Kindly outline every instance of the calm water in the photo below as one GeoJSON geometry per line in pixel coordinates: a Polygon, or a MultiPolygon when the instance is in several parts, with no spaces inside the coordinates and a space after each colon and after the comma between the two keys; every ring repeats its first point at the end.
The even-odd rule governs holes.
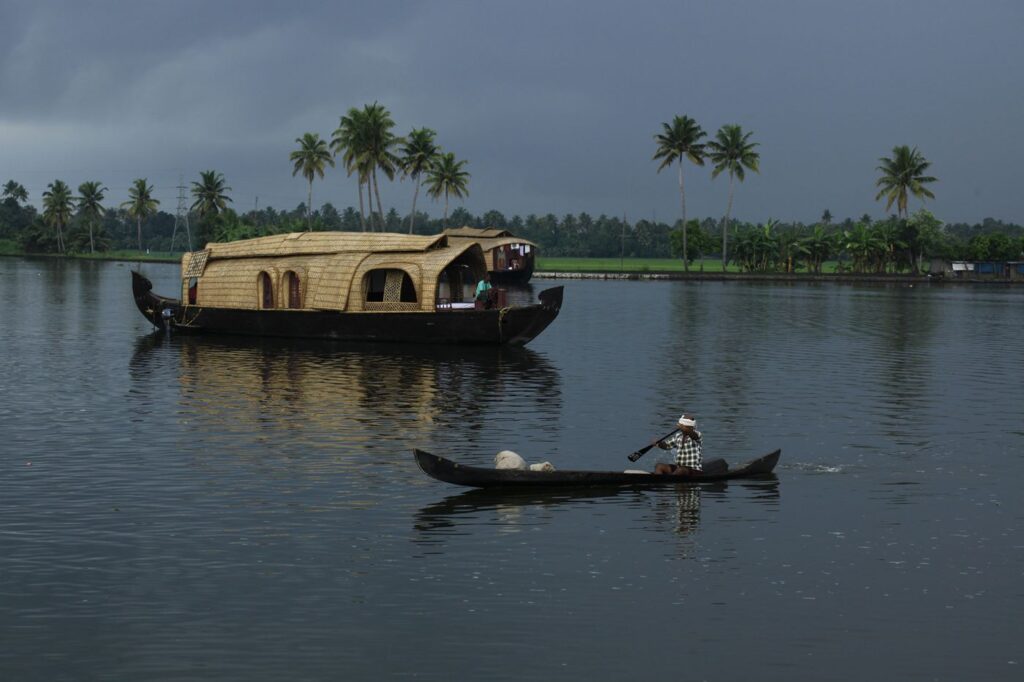
{"type": "MultiPolygon", "coordinates": [[[[1024,646],[1017,631],[1024,602],[1024,422],[1024,289],[750,285],[723,283],[569,282],[561,317],[527,349],[433,349],[153,336],[131,301],[128,265],[3,259],[0,270],[0,680],[676,679],[749,680],[1018,680],[1024,676],[1024,646]],[[484,466],[503,447],[562,468],[627,468],[626,454],[666,432],[683,409],[697,413],[709,455],[741,460],[781,446],[778,480],[664,490],[510,496],[467,492],[424,478],[409,455],[416,446],[484,466]]],[[[146,265],[159,293],[176,292],[176,266],[146,265]]],[[[639,462],[653,467],[656,450],[639,462]]]]}

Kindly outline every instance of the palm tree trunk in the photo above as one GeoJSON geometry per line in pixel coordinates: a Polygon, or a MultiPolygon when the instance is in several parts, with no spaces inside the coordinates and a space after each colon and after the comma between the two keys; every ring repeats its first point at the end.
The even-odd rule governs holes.
{"type": "Polygon", "coordinates": [[[415,208],[420,188],[421,178],[420,174],[417,174],[416,180],[416,184],[412,206],[412,211],[410,216],[409,225],[409,234],[413,234],[413,227],[415,215],[415,208]]]}
{"type": "Polygon", "coordinates": [[[90,253],[93,254],[95,253],[94,242],[93,229],[93,225],[92,221],[89,222],[90,249],[90,253]]]}
{"type": "Polygon", "coordinates": [[[728,231],[730,224],[731,209],[733,201],[734,186],[732,173],[730,173],[729,193],[726,216],[722,234],[722,262],[723,272],[726,271],[728,260],[727,244],[728,238],[728,231]]]}
{"type": "Polygon", "coordinates": [[[360,212],[360,223],[362,231],[366,233],[366,226],[365,211],[363,199],[363,194],[362,189],[363,183],[361,179],[357,182],[358,189],[360,212]]]}
{"type": "Polygon", "coordinates": [[[141,253],[142,250],[141,241],[141,214],[137,218],[137,239],[138,249],[141,253]]]}
{"type": "Polygon", "coordinates": [[[449,193],[445,192],[445,204],[444,217],[443,226],[446,230],[448,226],[447,222],[448,216],[448,194],[449,193]]]}
{"type": "Polygon", "coordinates": [[[374,169],[372,174],[374,191],[376,196],[378,211],[378,215],[381,232],[385,232],[384,214],[379,192],[379,187],[376,174],[376,169],[374,169]]]}
{"type": "Polygon", "coordinates": [[[683,253],[684,271],[688,273],[688,234],[686,216],[685,193],[684,188],[683,161],[680,157],[679,166],[679,183],[681,202],[682,230],[683,230],[683,253]]]}
{"type": "Polygon", "coordinates": [[[370,232],[374,232],[375,230],[374,208],[371,177],[367,174],[366,182],[367,192],[366,190],[367,202],[367,222],[370,232]]]}
{"type": "Polygon", "coordinates": [[[309,182],[308,198],[307,207],[307,232],[311,232],[311,220],[312,198],[312,179],[310,179],[309,182]]]}

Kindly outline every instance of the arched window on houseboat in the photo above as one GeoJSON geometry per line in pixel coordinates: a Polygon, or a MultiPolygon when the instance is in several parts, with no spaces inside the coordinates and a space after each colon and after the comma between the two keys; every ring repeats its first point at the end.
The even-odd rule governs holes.
{"type": "Polygon", "coordinates": [[[288,308],[295,309],[302,309],[301,281],[299,275],[293,271],[287,271],[284,276],[288,300],[288,308]]]}
{"type": "Polygon", "coordinates": [[[188,281],[188,305],[194,305],[197,303],[197,299],[198,277],[191,277],[188,281]]]}
{"type": "Polygon", "coordinates": [[[366,308],[379,310],[412,308],[415,306],[405,304],[416,304],[418,300],[415,286],[409,274],[399,269],[375,269],[367,273],[364,284],[366,308]]]}
{"type": "Polygon", "coordinates": [[[262,309],[270,309],[274,308],[274,296],[272,280],[270,276],[267,272],[261,272],[258,279],[259,297],[262,309]]]}

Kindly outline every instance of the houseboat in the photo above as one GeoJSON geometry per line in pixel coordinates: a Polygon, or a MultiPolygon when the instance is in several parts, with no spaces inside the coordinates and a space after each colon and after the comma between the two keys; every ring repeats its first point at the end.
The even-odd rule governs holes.
{"type": "Polygon", "coordinates": [[[381,233],[305,232],[276,235],[226,243],[210,243],[202,250],[182,255],[180,299],[153,294],[151,281],[138,272],[132,272],[134,299],[141,313],[157,328],[176,331],[363,341],[458,344],[527,344],[558,316],[563,296],[562,286],[541,291],[538,304],[506,307],[499,288],[488,307],[474,301],[475,286],[488,270],[481,245],[473,241],[450,241],[446,234],[427,236],[381,233]]]}
{"type": "Polygon", "coordinates": [[[481,229],[469,227],[449,228],[444,232],[449,238],[450,243],[454,245],[465,243],[478,243],[483,251],[492,284],[505,284],[516,285],[528,283],[534,271],[537,246],[532,242],[515,236],[507,230],[496,228],[481,229]]]}

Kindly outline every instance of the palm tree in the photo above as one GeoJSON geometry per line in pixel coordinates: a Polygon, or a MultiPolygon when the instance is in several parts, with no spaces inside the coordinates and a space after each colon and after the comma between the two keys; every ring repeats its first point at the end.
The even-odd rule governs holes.
{"type": "MultiPolygon", "coordinates": [[[[366,156],[364,152],[366,147],[365,137],[366,129],[364,112],[354,108],[350,108],[346,115],[341,117],[339,127],[334,131],[330,145],[331,149],[336,155],[340,155],[348,176],[357,173],[360,212],[360,223],[362,230],[366,232],[366,212],[363,200],[363,185],[367,184],[367,194],[370,198],[369,183],[369,167],[365,160],[366,156]]],[[[369,206],[372,213],[372,198],[369,206]]]]}
{"type": "Polygon", "coordinates": [[[727,237],[734,193],[734,178],[742,182],[745,177],[745,168],[759,173],[759,153],[753,150],[759,144],[748,141],[752,132],[744,133],[740,125],[728,124],[722,126],[716,133],[715,139],[706,144],[710,151],[709,157],[715,165],[711,178],[715,178],[724,171],[729,174],[729,196],[722,236],[722,262],[724,271],[728,262],[727,245],[727,237]]]}
{"type": "Polygon", "coordinates": [[[191,210],[197,210],[201,220],[207,216],[214,217],[227,208],[226,204],[233,201],[226,193],[233,189],[225,186],[225,178],[222,174],[213,170],[200,172],[200,181],[193,181],[191,191],[196,200],[191,206],[191,210]]]}
{"type": "Polygon", "coordinates": [[[688,159],[696,165],[704,166],[705,147],[699,140],[707,135],[694,120],[687,116],[675,116],[671,124],[663,123],[663,132],[655,137],[658,147],[652,160],[661,160],[658,172],[676,162],[679,164],[679,188],[680,192],[684,263],[684,270],[688,272],[688,243],[683,168],[683,160],[688,159]]]}
{"type": "Polygon", "coordinates": [[[883,173],[876,182],[876,186],[881,188],[875,198],[876,202],[883,197],[887,197],[886,210],[888,211],[895,201],[897,208],[897,217],[907,218],[908,214],[908,192],[918,198],[934,198],[934,194],[926,188],[925,184],[937,181],[935,177],[922,175],[931,165],[917,149],[904,145],[894,147],[892,158],[883,157],[879,159],[882,164],[875,169],[883,173]]]}
{"type": "Polygon", "coordinates": [[[7,200],[13,201],[15,205],[19,205],[24,202],[27,202],[29,196],[27,190],[19,183],[13,180],[10,180],[3,185],[2,196],[7,200]]]}
{"type": "Polygon", "coordinates": [[[135,218],[137,222],[137,240],[138,250],[142,252],[141,231],[141,222],[155,213],[160,202],[152,197],[153,187],[147,183],[147,178],[135,179],[129,191],[129,200],[120,205],[127,210],[129,215],[135,218]]]}
{"type": "Polygon", "coordinates": [[[99,181],[88,181],[81,184],[78,189],[79,195],[77,202],[79,215],[84,216],[89,228],[90,253],[95,253],[94,225],[102,217],[104,209],[101,203],[104,199],[104,194],[107,190],[99,181]]]}
{"type": "Polygon", "coordinates": [[[67,184],[60,180],[56,180],[48,185],[47,191],[43,192],[43,216],[45,221],[57,230],[58,251],[64,254],[65,248],[63,229],[70,220],[74,204],[71,191],[67,184]]]}
{"type": "Polygon", "coordinates": [[[427,174],[427,193],[436,200],[443,194],[445,199],[444,222],[444,228],[447,229],[448,209],[448,199],[450,195],[461,199],[468,195],[467,185],[471,174],[462,169],[468,162],[464,160],[456,161],[454,153],[442,153],[427,174]]]}
{"type": "Polygon", "coordinates": [[[395,124],[389,112],[384,106],[374,101],[373,105],[364,106],[362,123],[364,127],[361,136],[365,144],[362,155],[365,163],[369,170],[369,174],[377,204],[380,228],[383,232],[385,223],[376,170],[381,170],[392,181],[399,166],[399,158],[390,150],[404,140],[395,136],[391,131],[395,124]]]}
{"type": "Polygon", "coordinates": [[[411,131],[401,150],[400,164],[404,175],[413,178],[416,184],[409,221],[409,234],[412,234],[417,200],[423,174],[430,170],[441,152],[434,140],[436,132],[428,128],[419,128],[411,131]]]}
{"type": "Polygon", "coordinates": [[[318,134],[306,132],[301,138],[296,138],[296,142],[300,145],[299,149],[290,153],[290,160],[294,162],[293,176],[300,172],[308,181],[309,186],[307,212],[307,231],[311,230],[312,194],[312,187],[315,176],[323,178],[326,164],[334,167],[335,163],[326,141],[320,139],[318,134]]]}

